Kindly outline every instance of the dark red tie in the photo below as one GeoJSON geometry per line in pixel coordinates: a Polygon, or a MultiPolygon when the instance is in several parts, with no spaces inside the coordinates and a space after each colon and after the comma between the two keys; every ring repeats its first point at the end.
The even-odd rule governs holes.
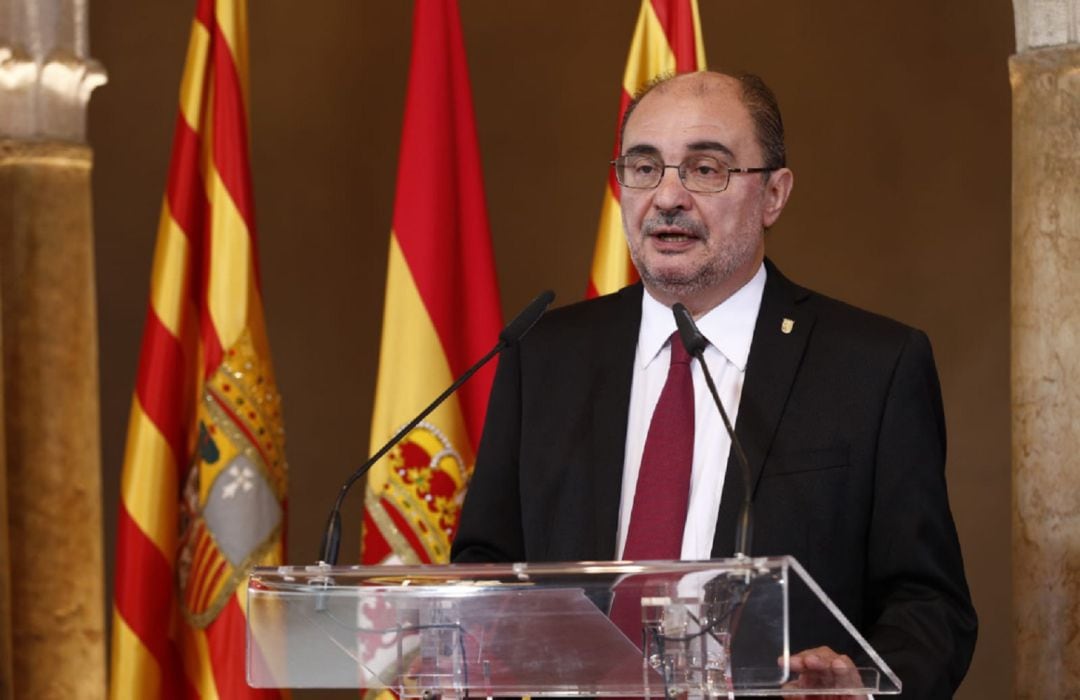
{"type": "Polygon", "coordinates": [[[627,560],[666,560],[679,559],[689,498],[694,439],[694,395],[689,356],[676,332],[669,339],[671,359],[667,379],[653,414],[643,452],[623,558],[627,560]]]}

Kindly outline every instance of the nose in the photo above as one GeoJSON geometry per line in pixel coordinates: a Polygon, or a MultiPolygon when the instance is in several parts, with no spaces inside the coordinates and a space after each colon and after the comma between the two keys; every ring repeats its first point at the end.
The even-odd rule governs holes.
{"type": "Polygon", "coordinates": [[[664,168],[664,173],[655,191],[653,204],[659,211],[667,211],[679,209],[688,209],[692,202],[690,193],[684,186],[679,175],[677,166],[668,165],[664,168]]]}

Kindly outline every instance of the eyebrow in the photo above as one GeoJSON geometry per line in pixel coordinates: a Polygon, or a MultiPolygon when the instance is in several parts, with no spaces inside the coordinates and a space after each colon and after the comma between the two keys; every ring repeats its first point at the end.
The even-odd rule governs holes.
{"type": "Polygon", "coordinates": [[[736,157],[732,150],[722,143],[714,141],[697,141],[688,145],[688,150],[699,151],[718,151],[732,158],[736,157]]]}
{"type": "MultiPolygon", "coordinates": [[[[715,141],[696,141],[687,145],[687,149],[691,151],[714,151],[722,153],[733,159],[735,155],[732,150],[722,143],[715,141]]],[[[655,146],[644,144],[632,146],[626,150],[626,154],[643,155],[658,155],[659,151],[655,146]]]]}
{"type": "Polygon", "coordinates": [[[636,145],[631,147],[626,150],[626,154],[641,155],[659,155],[659,150],[651,145],[636,145]]]}

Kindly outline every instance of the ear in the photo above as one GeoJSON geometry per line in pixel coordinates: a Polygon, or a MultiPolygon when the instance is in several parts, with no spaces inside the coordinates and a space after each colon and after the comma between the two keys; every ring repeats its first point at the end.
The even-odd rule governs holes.
{"type": "Polygon", "coordinates": [[[771,173],[765,185],[765,200],[763,210],[763,227],[767,229],[773,226],[782,212],[787,202],[793,187],[793,172],[787,168],[781,168],[771,173]]]}

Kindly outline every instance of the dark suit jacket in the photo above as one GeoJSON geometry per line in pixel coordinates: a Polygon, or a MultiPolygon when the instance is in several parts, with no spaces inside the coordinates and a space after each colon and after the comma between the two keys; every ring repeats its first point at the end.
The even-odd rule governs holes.
{"type": "MultiPolygon", "coordinates": [[[[967,671],[977,627],[948,500],[944,472],[946,438],[939,384],[929,342],[924,333],[796,286],[767,261],[767,281],[753,337],[735,429],[751,464],[754,507],[753,555],[790,554],[798,560],[899,675],[907,698],[949,698],[967,671]],[[794,322],[789,334],[780,330],[784,318],[794,322]]],[[[476,463],[454,546],[454,561],[569,561],[614,559],[631,380],[640,318],[642,287],[638,284],[605,297],[554,310],[500,360],[476,463]]],[[[733,555],[735,524],[745,483],[735,458],[728,464],[712,555],[719,558],[733,555]]],[[[792,651],[833,642],[821,619],[792,619],[792,651]]]]}

